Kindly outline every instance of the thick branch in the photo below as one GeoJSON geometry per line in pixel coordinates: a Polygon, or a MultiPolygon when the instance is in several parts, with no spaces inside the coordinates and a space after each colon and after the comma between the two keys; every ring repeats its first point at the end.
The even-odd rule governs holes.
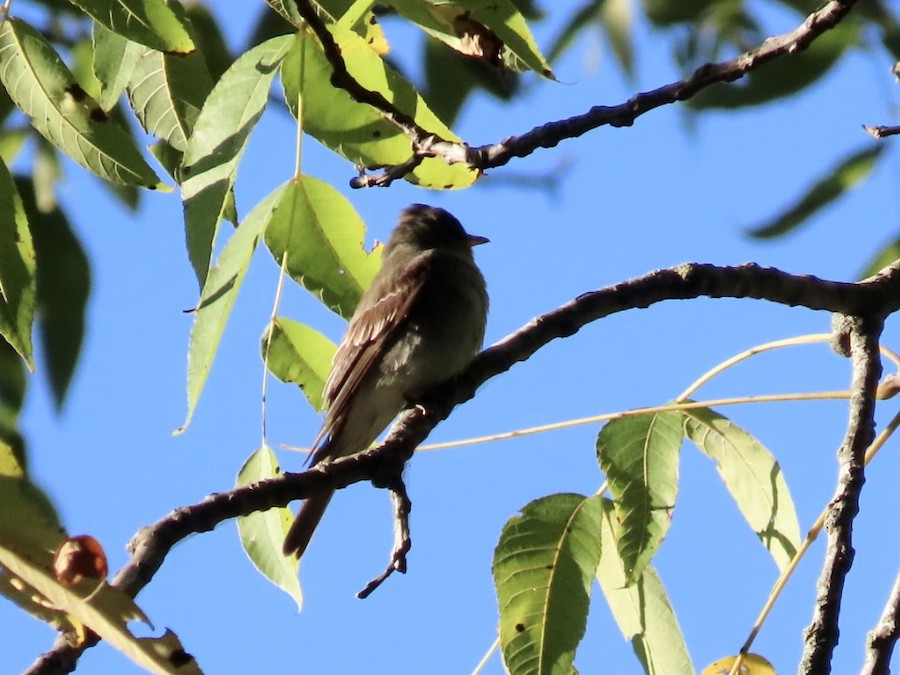
{"type": "Polygon", "coordinates": [[[879,622],[876,626],[868,635],[866,655],[866,661],[861,671],[861,675],[888,675],[890,671],[890,662],[894,647],[900,635],[900,574],[898,574],[879,622]]]}
{"type": "Polygon", "coordinates": [[[817,586],[817,596],[812,622],[805,632],[805,646],[799,672],[812,675],[827,675],[831,669],[831,657],[839,638],[839,616],[844,582],[853,562],[852,525],[859,508],[859,497],[864,481],[864,454],[876,435],[874,418],[876,389],[882,372],[879,350],[879,340],[883,324],[882,318],[856,317],[851,318],[850,347],[853,369],[848,430],[837,455],[840,463],[838,485],[825,522],[828,539],[824,567],[817,586]]]}
{"type": "MultiPolygon", "coordinates": [[[[130,543],[132,558],[111,582],[134,597],[153,578],[171,548],[191,534],[209,531],[222,522],[235,517],[284,505],[324,486],[339,488],[368,479],[380,486],[396,485],[395,480],[416,448],[439,422],[446,418],[455,406],[472,398],[483,383],[529,357],[552,340],[574,334],[585,325],[606,316],[629,309],[645,308],[660,301],[701,297],[758,298],[785,305],[852,314],[885,316],[900,308],[900,260],[875,277],[858,283],[840,283],[807,276],[797,276],[751,264],[732,268],[692,263],[657,271],[629,281],[581,295],[565,305],[535,319],[480,354],[459,380],[444,386],[399,417],[384,443],[374,449],[296,474],[288,473],[273,479],[210,496],[196,504],[177,509],[161,520],[139,531],[130,543]]],[[[71,673],[82,650],[73,649],[60,640],[32,666],[28,673],[71,673]]]]}
{"type": "Polygon", "coordinates": [[[818,37],[838,24],[849,12],[857,0],[832,0],[820,9],[809,15],[803,23],[792,31],[766,39],[760,46],[731,60],[702,65],[686,78],[634,96],[625,102],[614,106],[596,106],[584,114],[544,124],[518,136],[511,136],[495,144],[472,147],[465,143],[451,142],[419,126],[413,118],[400,110],[381,95],[360,85],[348,72],[339,48],[308,0],[295,0],[300,13],[308,22],[322,43],[326,56],[333,69],[332,84],[347,91],[356,101],[370,105],[378,110],[411,140],[413,154],[404,164],[387,168],[380,173],[360,176],[351,181],[351,187],[386,186],[410,172],[426,157],[442,157],[448,164],[465,163],[473,169],[484,170],[505,165],[515,157],[525,157],[539,148],[552,148],[564,140],[578,137],[597,128],[608,125],[616,127],[630,126],[640,116],[658,107],[689,99],[710,85],[734,82],[772,60],[802,52],[818,37]]]}

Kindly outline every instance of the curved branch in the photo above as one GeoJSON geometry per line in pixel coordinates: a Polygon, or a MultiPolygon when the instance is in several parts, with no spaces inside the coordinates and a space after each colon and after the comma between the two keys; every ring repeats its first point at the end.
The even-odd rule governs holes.
{"type": "Polygon", "coordinates": [[[835,496],[831,501],[825,523],[828,539],[824,565],[817,586],[817,596],[812,622],[805,632],[805,648],[798,672],[818,675],[831,672],[831,658],[839,636],[839,618],[844,582],[851,567],[855,553],[852,544],[852,523],[859,510],[859,498],[865,479],[864,474],[865,454],[875,437],[875,409],[876,391],[882,370],[879,351],[879,340],[883,324],[881,317],[849,317],[850,329],[849,340],[853,369],[848,430],[838,453],[840,466],[838,484],[835,496]]]}
{"type": "MultiPolygon", "coordinates": [[[[652,272],[641,277],[581,295],[565,305],[536,318],[496,344],[482,351],[459,379],[441,387],[402,413],[382,444],[371,450],[310,469],[302,473],[285,473],[279,477],[213,495],[196,504],[179,508],[155,523],[140,530],[128,545],[133,558],[120,570],[111,583],[134,597],[149,583],[174,545],[191,534],[209,531],[225,520],[284,505],[323,487],[341,488],[368,479],[378,486],[390,487],[416,448],[439,422],[447,418],[456,406],[472,398],[482,384],[529,357],[554,339],[569,336],[593,321],[623,310],[645,308],[662,301],[701,297],[722,298],[754,298],[785,305],[857,315],[885,316],[900,309],[900,260],[877,275],[859,283],[843,283],[796,275],[752,264],[730,267],[691,263],[652,272]]],[[[61,638],[26,671],[31,674],[72,672],[83,649],[96,644],[96,636],[81,648],[70,647],[61,638]]]]}
{"type": "Polygon", "coordinates": [[[586,113],[538,126],[523,134],[506,138],[498,143],[472,147],[467,144],[449,141],[419,126],[415,120],[388,101],[379,93],[366,89],[349,74],[338,46],[308,0],[295,0],[299,12],[309,24],[321,42],[327,58],[333,69],[332,84],[345,90],[356,100],[374,107],[410,139],[413,153],[408,161],[373,174],[362,175],[351,180],[351,187],[384,187],[413,170],[424,157],[442,157],[448,164],[463,163],[480,171],[505,165],[514,158],[530,155],[537,149],[554,147],[564,140],[578,137],[597,128],[608,125],[615,127],[631,126],[638,117],[658,107],[689,99],[710,85],[733,82],[771,61],[803,51],[817,38],[843,20],[857,0],[832,0],[810,15],[794,30],[767,39],[758,47],[730,60],[702,65],[686,78],[634,96],[623,103],[613,106],[595,106],[586,113]]]}
{"type": "Polygon", "coordinates": [[[467,162],[475,168],[485,169],[504,165],[514,158],[527,156],[539,148],[555,147],[563,140],[578,137],[596,128],[607,125],[615,127],[631,126],[636,118],[658,107],[689,99],[712,84],[734,82],[761,66],[778,58],[795,54],[805,49],[818,37],[838,24],[849,12],[856,0],[833,0],[820,9],[809,15],[803,23],[792,31],[766,39],[760,46],[728,61],[704,64],[685,79],[665,85],[651,91],[636,94],[627,101],[615,106],[596,106],[585,114],[539,126],[520,136],[508,138],[497,144],[471,148],[467,154],[467,162]]]}

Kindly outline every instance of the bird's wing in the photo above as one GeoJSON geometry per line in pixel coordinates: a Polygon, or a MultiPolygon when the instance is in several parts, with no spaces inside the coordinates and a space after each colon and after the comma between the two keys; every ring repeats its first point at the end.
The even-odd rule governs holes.
{"type": "Polygon", "coordinates": [[[324,389],[324,400],[330,405],[325,422],[313,445],[315,451],[311,457],[311,465],[316,464],[328,455],[327,444],[321,444],[326,436],[334,434],[351,407],[354,394],[358,391],[361,382],[373,368],[377,367],[383,355],[393,342],[393,338],[405,324],[409,311],[421,294],[424,280],[427,276],[426,268],[430,265],[432,254],[424,253],[414,258],[398,275],[391,278],[377,278],[362,299],[350,322],[346,333],[333,359],[332,369],[324,389]]]}

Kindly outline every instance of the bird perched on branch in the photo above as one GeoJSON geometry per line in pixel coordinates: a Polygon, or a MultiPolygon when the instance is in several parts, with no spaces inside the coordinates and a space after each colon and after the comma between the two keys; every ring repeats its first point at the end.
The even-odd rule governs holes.
{"type": "MultiPolygon", "coordinates": [[[[467,366],[482,345],[489,303],[485,281],[474,261],[472,247],[487,242],[487,238],[468,234],[454,216],[442,209],[418,204],[404,209],[384,248],[381,269],[361,298],[333,360],[323,395],[328,408],[324,423],[314,443],[311,466],[366,450],[400,410],[429,389],[453,378],[467,366]]],[[[302,556],[335,491],[328,489],[308,495],[285,539],[283,548],[285,555],[302,556]]]]}

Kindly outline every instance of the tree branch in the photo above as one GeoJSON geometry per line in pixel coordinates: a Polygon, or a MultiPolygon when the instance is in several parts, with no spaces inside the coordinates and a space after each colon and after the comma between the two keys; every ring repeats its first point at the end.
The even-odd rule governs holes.
{"type": "Polygon", "coordinates": [[[701,65],[687,78],[650,91],[637,94],[627,101],[615,106],[596,106],[585,114],[539,126],[520,136],[506,139],[497,144],[468,149],[467,160],[471,167],[482,169],[503,166],[515,157],[525,157],[537,149],[554,147],[563,140],[578,137],[596,128],[607,125],[615,127],[631,126],[636,118],[658,107],[689,99],[712,84],[734,82],[763,65],[780,57],[793,55],[805,49],[818,37],[838,24],[849,12],[856,0],[833,0],[809,15],[803,23],[792,31],[766,39],[761,45],[731,60],[701,65]]]}
{"type": "Polygon", "coordinates": [[[874,412],[876,391],[882,370],[879,351],[879,340],[883,324],[882,317],[850,317],[851,327],[849,339],[853,368],[848,429],[844,440],[838,452],[840,466],[837,490],[829,508],[825,523],[828,539],[824,565],[817,587],[817,597],[812,622],[805,632],[805,648],[798,672],[813,675],[827,675],[831,669],[831,657],[839,638],[839,616],[844,582],[853,562],[852,525],[859,508],[859,497],[864,481],[864,455],[875,436],[874,412]]]}
{"type": "Polygon", "coordinates": [[[427,139],[443,140],[418,125],[413,118],[395,106],[379,92],[372,91],[364,87],[351,76],[347,68],[339,47],[309,0],[295,0],[298,11],[316,35],[323,46],[324,55],[332,67],[331,85],[346,91],[358,102],[370,105],[379,111],[411,140],[415,146],[424,144],[427,139]]]}
{"type": "Polygon", "coordinates": [[[868,635],[867,652],[866,660],[861,671],[860,675],[888,675],[890,671],[890,662],[894,647],[900,635],[900,574],[898,574],[879,622],[868,635]]]}
{"type": "MultiPolygon", "coordinates": [[[[191,534],[209,531],[225,520],[285,505],[323,487],[341,488],[367,479],[379,486],[392,487],[416,448],[439,422],[447,418],[455,406],[472,398],[480,385],[529,357],[554,339],[570,336],[589,323],[623,310],[645,308],[662,301],[702,297],[754,298],[781,304],[855,315],[873,315],[883,317],[900,309],[900,260],[870,279],[855,283],[827,281],[810,276],[798,276],[752,264],[730,267],[688,263],[669,269],[658,270],[631,280],[581,295],[565,305],[536,318],[512,334],[480,353],[460,379],[442,386],[401,414],[383,443],[376,448],[298,473],[285,473],[279,477],[210,496],[198,503],[177,509],[154,524],[139,530],[129,545],[132,557],[110,583],[134,597],[149,583],[174,545],[191,534]]],[[[50,651],[40,657],[27,672],[32,674],[71,673],[84,649],[96,643],[96,637],[81,648],[72,648],[59,638],[50,651]]]]}
{"type": "Polygon", "coordinates": [[[413,153],[410,159],[401,165],[389,167],[376,174],[360,175],[349,182],[353,188],[384,186],[412,171],[424,157],[442,157],[447,164],[463,163],[480,171],[505,165],[515,157],[525,157],[540,148],[552,148],[564,140],[579,137],[597,128],[608,125],[615,127],[631,126],[638,117],[658,107],[689,99],[710,85],[733,82],[771,61],[803,51],[818,37],[838,24],[850,11],[856,0],[833,0],[808,16],[802,24],[793,30],[767,39],[758,47],[730,60],[702,65],[686,78],[634,96],[625,102],[614,106],[596,106],[584,114],[544,124],[521,135],[508,137],[498,143],[472,147],[465,143],[451,142],[419,126],[414,119],[389,102],[379,93],[366,89],[349,74],[338,46],[308,0],[295,0],[299,12],[308,23],[322,43],[326,56],[333,69],[332,84],[345,90],[358,102],[368,104],[378,110],[410,139],[413,153]]]}

